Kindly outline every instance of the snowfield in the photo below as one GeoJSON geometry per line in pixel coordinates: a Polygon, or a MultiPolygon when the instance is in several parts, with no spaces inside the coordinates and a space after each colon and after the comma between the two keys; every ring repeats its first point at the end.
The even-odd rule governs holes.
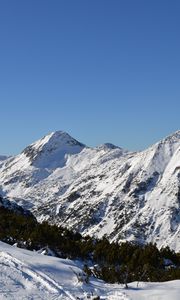
{"type": "Polygon", "coordinates": [[[100,280],[91,278],[89,283],[87,284],[79,282],[75,273],[82,273],[82,266],[80,262],[63,259],[47,256],[26,250],[17,248],[0,242],[0,300],[9,299],[19,299],[23,300],[27,299],[36,300],[34,299],[63,300],[84,300],[88,299],[92,300],[98,296],[104,300],[145,300],[149,299],[154,300],[179,300],[180,290],[180,280],[162,283],[139,283],[139,287],[137,289],[137,283],[131,283],[128,290],[124,289],[122,285],[106,284],[100,280]]]}

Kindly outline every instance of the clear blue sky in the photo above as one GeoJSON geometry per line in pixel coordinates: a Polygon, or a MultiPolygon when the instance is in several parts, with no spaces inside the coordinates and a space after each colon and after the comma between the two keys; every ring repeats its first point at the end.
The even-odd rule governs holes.
{"type": "Polygon", "coordinates": [[[29,1],[21,0],[0,0],[0,154],[14,154],[22,150],[25,146],[51,131],[60,130],[66,131],[82,142],[92,146],[106,142],[110,142],[132,150],[141,149],[146,147],[172,132],[180,129],[180,0],[170,0],[67,0],[33,0],[29,1]]]}

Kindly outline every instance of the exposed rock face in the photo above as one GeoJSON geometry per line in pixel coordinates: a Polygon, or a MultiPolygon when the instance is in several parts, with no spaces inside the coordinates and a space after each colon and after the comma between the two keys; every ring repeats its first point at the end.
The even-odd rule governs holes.
{"type": "Polygon", "coordinates": [[[3,194],[13,199],[22,206],[31,210],[39,220],[46,219],[53,223],[60,224],[77,230],[84,234],[95,235],[101,237],[105,235],[111,240],[135,240],[141,242],[156,242],[159,247],[168,245],[176,250],[180,250],[180,130],[144,151],[132,153],[110,144],[105,144],[95,148],[89,148],[75,140],[66,133],[59,131],[46,136],[27,148],[19,155],[9,158],[0,163],[0,188],[3,194]]]}

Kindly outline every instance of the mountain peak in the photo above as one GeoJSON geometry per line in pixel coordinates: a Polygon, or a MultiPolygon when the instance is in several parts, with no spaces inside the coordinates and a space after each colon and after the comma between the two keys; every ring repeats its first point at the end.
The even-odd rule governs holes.
{"type": "Polygon", "coordinates": [[[154,145],[163,144],[169,143],[170,144],[176,143],[180,142],[180,130],[178,130],[166,136],[154,144],[154,145]]]}
{"type": "Polygon", "coordinates": [[[122,148],[111,143],[105,143],[100,145],[99,144],[98,149],[110,150],[117,149],[122,149],[122,148]]]}
{"type": "Polygon", "coordinates": [[[71,137],[68,133],[61,131],[54,131],[56,132],[52,132],[24,149],[23,154],[25,154],[35,166],[46,168],[51,167],[60,167],[64,166],[65,160],[65,156],[69,154],[76,154],[80,152],[85,146],[85,145],[79,142],[75,139],[71,137]]]}
{"type": "Polygon", "coordinates": [[[52,132],[33,144],[37,149],[41,149],[45,147],[49,148],[56,147],[54,148],[64,145],[74,146],[78,146],[85,147],[85,145],[79,142],[67,133],[63,131],[54,131],[56,132],[52,132]]]}
{"type": "Polygon", "coordinates": [[[170,141],[175,142],[179,141],[180,143],[180,130],[176,131],[173,133],[164,138],[163,141],[170,141]]]}

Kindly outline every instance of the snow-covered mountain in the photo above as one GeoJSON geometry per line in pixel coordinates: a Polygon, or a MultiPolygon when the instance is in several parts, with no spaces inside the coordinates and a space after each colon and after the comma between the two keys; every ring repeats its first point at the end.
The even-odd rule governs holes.
{"type": "Polygon", "coordinates": [[[59,131],[50,134],[26,148],[21,154],[11,157],[0,163],[0,190],[3,195],[12,199],[24,207],[31,210],[39,220],[46,219],[53,223],[60,224],[79,231],[83,234],[95,235],[99,237],[106,235],[111,241],[134,240],[141,242],[156,242],[159,247],[168,245],[175,250],[180,250],[180,130],[144,151],[138,152],[129,152],[113,145],[108,143],[95,148],[88,147],[78,142],[66,133],[59,131]]]}
{"type": "Polygon", "coordinates": [[[178,300],[180,291],[180,281],[178,280],[160,283],[149,283],[139,282],[139,289],[136,282],[128,284],[129,289],[124,290],[124,285],[112,284],[106,284],[101,280],[91,277],[89,284],[78,281],[78,276],[83,278],[83,264],[79,261],[74,261],[67,259],[62,259],[54,257],[46,256],[33,252],[11,246],[4,243],[0,242],[0,299],[6,299],[10,300],[21,299],[25,300],[32,299],[41,300],[39,299],[75,300],[79,299],[84,300],[93,300],[97,299],[106,300],[144,300],[148,299],[161,300],[178,300]]]}

